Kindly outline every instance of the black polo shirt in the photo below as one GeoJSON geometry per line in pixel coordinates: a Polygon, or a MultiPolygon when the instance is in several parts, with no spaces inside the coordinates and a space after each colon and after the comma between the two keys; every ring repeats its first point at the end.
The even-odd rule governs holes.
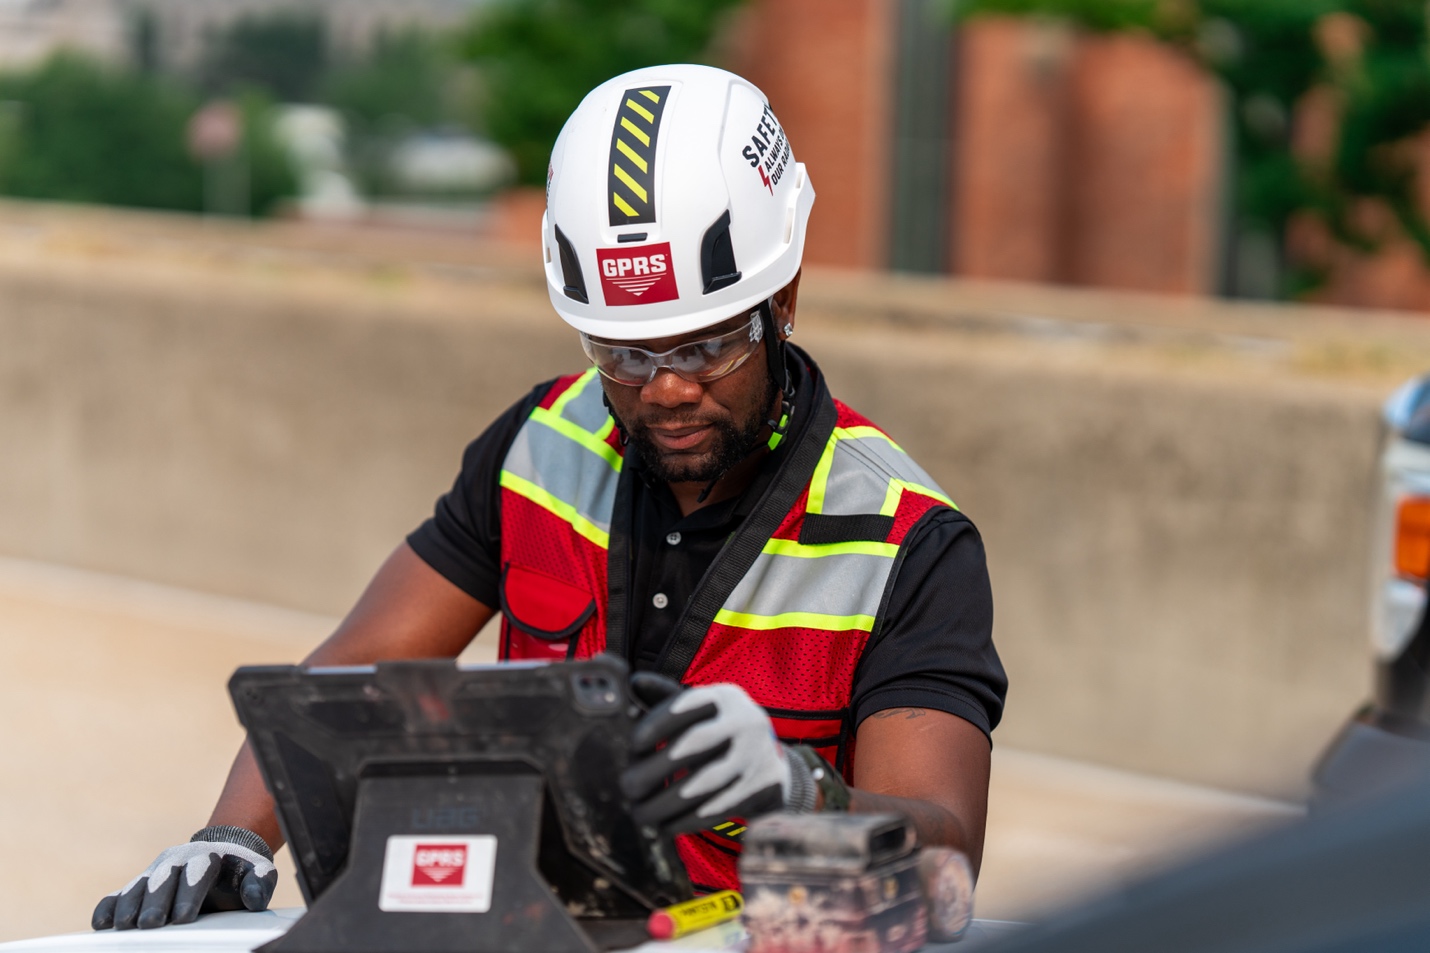
{"type": "MultiPolygon", "coordinates": [[[[865,649],[856,672],[851,701],[856,726],[875,711],[899,707],[931,708],[957,715],[989,734],[999,721],[1006,692],[1006,676],[992,642],[992,601],[983,547],[977,529],[961,512],[941,509],[924,518],[913,532],[892,587],[880,631],[865,649]]],[[[654,670],[676,621],[717,553],[754,507],[812,415],[801,412],[799,393],[810,393],[808,370],[795,368],[797,388],[791,432],[779,449],[767,455],[751,485],[740,496],[682,515],[669,486],[638,471],[632,485],[630,596],[627,611],[631,666],[654,670]]],[[[499,480],[501,465],[518,430],[554,382],[548,380],[510,408],[467,447],[455,485],[437,501],[435,513],[407,538],[414,551],[445,578],[487,606],[499,606],[501,520],[499,480]]],[[[627,467],[639,467],[637,454],[626,455],[627,467]]]]}

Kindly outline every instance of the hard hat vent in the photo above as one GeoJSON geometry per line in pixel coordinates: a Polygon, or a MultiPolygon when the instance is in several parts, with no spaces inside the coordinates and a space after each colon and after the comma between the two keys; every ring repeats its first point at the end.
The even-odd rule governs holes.
{"type": "Polygon", "coordinates": [[[704,233],[701,246],[701,263],[704,294],[709,294],[734,284],[743,277],[736,264],[730,231],[731,217],[728,208],[704,233]]]}
{"type": "Polygon", "coordinates": [[[553,224],[553,229],[559,253],[560,263],[563,275],[563,291],[566,296],[584,304],[589,303],[586,287],[578,258],[571,243],[559,227],[553,224]]]}

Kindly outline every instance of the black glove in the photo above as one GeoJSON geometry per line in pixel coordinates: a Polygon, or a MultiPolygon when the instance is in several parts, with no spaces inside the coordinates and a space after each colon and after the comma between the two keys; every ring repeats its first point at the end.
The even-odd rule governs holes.
{"type": "Polygon", "coordinates": [[[621,776],[621,789],[634,802],[633,815],[638,823],[671,832],[698,831],[729,817],[749,818],[781,809],[812,810],[815,788],[808,767],[779,743],[767,714],[736,684],[717,684],[684,690],[674,681],[648,673],[636,673],[631,680],[632,694],[654,707],[635,725],[631,747],[632,763],[621,776]]]}
{"type": "Polygon", "coordinates": [[[92,928],[124,930],[136,927],[143,929],[193,922],[200,913],[230,910],[265,910],[276,887],[277,873],[271,850],[257,833],[238,827],[209,827],[196,833],[189,843],[166,849],[152,864],[120,890],[101,899],[92,916],[92,928]]]}

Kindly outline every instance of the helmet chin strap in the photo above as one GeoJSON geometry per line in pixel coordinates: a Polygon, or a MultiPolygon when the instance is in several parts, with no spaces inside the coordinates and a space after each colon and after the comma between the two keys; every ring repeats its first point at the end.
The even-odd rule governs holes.
{"type": "MultiPolygon", "coordinates": [[[[766,350],[768,370],[780,393],[781,403],[778,419],[767,419],[765,425],[771,432],[769,437],[762,441],[758,432],[747,444],[738,460],[742,461],[762,442],[766,442],[773,448],[785,434],[793,411],[794,386],[785,358],[785,346],[775,326],[770,299],[765,299],[758,308],[766,350]]],[[[705,501],[718,483],[728,473],[728,469],[719,474],[705,486],[697,498],[696,504],[701,505],[705,501]]]]}
{"type": "Polygon", "coordinates": [[[630,438],[629,434],[620,418],[614,410],[609,399],[609,396],[605,390],[604,383],[601,383],[602,397],[603,403],[617,430],[622,448],[624,448],[629,444],[630,438]]]}

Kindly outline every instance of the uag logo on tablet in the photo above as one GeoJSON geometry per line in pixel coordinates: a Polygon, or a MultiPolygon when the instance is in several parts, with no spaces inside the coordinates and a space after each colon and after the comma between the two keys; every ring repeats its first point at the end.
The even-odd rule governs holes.
{"type": "Polygon", "coordinates": [[[464,844],[422,844],[416,846],[414,853],[411,886],[459,886],[463,883],[467,859],[467,850],[464,844]]]}
{"type": "Polygon", "coordinates": [[[679,297],[671,261],[670,242],[649,245],[597,249],[604,298],[607,306],[644,304],[673,300],[679,297]]]}

